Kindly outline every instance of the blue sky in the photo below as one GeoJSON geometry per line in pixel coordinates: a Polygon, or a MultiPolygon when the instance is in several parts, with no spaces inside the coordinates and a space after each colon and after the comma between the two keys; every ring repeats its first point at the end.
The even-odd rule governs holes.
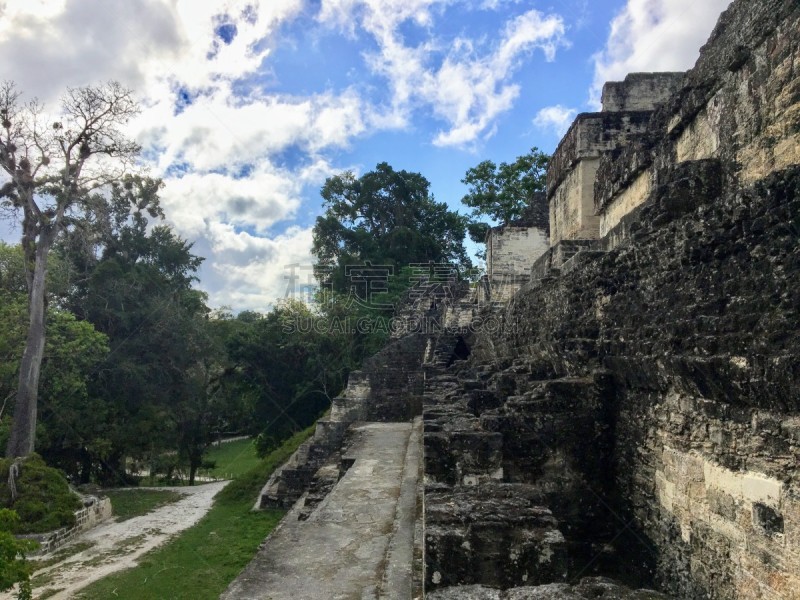
{"type": "MultiPolygon", "coordinates": [[[[419,172],[429,179],[434,196],[461,211],[464,171],[485,159],[507,162],[535,146],[550,153],[577,112],[596,110],[601,83],[641,70],[681,70],[690,68],[728,0],[262,0],[0,0],[0,73],[15,81],[28,98],[36,96],[55,112],[63,89],[113,79],[134,89],[144,108],[129,130],[144,148],[143,159],[152,174],[165,178],[163,201],[169,223],[206,258],[198,285],[209,293],[211,305],[264,310],[285,293],[287,264],[310,264],[311,228],[322,207],[318,192],[325,178],[348,169],[362,174],[384,160],[396,168],[419,172]]],[[[16,232],[6,226],[3,237],[13,240],[16,232]]]]}

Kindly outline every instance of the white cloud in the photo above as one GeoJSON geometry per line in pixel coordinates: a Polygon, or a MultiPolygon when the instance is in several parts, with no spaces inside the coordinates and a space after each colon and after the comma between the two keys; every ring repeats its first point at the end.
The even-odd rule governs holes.
{"type": "Polygon", "coordinates": [[[383,123],[406,124],[411,111],[419,105],[427,106],[437,118],[447,123],[447,128],[436,135],[432,143],[439,146],[464,146],[491,134],[493,125],[498,115],[510,109],[519,93],[519,86],[508,81],[524,57],[535,50],[541,50],[547,60],[553,60],[557,47],[566,44],[564,37],[565,27],[561,17],[530,10],[508,21],[497,42],[487,49],[468,38],[458,37],[447,43],[432,36],[415,46],[407,45],[400,31],[401,25],[410,22],[422,27],[428,26],[435,20],[435,13],[443,11],[449,3],[445,0],[324,0],[318,18],[323,22],[353,33],[355,21],[374,38],[380,50],[367,56],[367,64],[373,71],[389,80],[392,101],[388,114],[383,116],[383,123]]]}
{"type": "Polygon", "coordinates": [[[76,86],[113,78],[133,87],[150,97],[151,87],[166,78],[177,78],[188,87],[202,87],[219,78],[230,80],[254,71],[269,54],[274,33],[281,24],[297,16],[303,5],[303,0],[271,0],[259,3],[243,0],[64,0],[54,2],[13,0],[0,5],[0,62],[4,76],[17,81],[23,89],[49,100],[53,99],[67,86],[76,86]],[[226,44],[222,42],[216,29],[226,23],[235,33],[226,44]]]}
{"type": "Polygon", "coordinates": [[[310,264],[311,230],[294,227],[275,235],[275,227],[296,217],[306,188],[336,171],[323,154],[327,149],[347,147],[352,138],[365,131],[370,112],[354,89],[295,97],[265,93],[257,88],[245,95],[233,89],[240,79],[258,75],[276,44],[279,27],[300,15],[305,0],[61,0],[6,0],[0,3],[0,73],[16,81],[26,97],[37,96],[53,107],[63,89],[113,78],[135,89],[144,111],[128,128],[142,145],[155,175],[165,178],[162,202],[169,221],[180,235],[195,242],[194,252],[206,256],[202,285],[209,291],[211,304],[226,303],[239,308],[265,308],[282,294],[283,265],[299,260],[310,264]],[[301,159],[291,168],[278,167],[278,156],[289,148],[301,159]],[[186,97],[178,112],[175,107],[181,93],[186,97]]]}
{"type": "Polygon", "coordinates": [[[168,4],[157,0],[139,0],[108,2],[101,0],[64,0],[60,2],[9,2],[0,7],[0,68],[4,77],[15,81],[28,96],[37,96],[48,104],[53,103],[67,86],[78,86],[113,78],[137,88],[142,87],[153,64],[176,55],[182,45],[174,11],[168,4]]]}
{"type": "Polygon", "coordinates": [[[353,32],[356,23],[360,21],[363,28],[372,34],[383,38],[393,37],[399,24],[407,21],[411,21],[420,26],[430,25],[433,21],[433,12],[440,11],[454,0],[323,0],[318,17],[318,21],[346,29],[353,32]]]}
{"type": "Polygon", "coordinates": [[[614,18],[605,48],[594,57],[595,69],[594,81],[590,94],[590,103],[599,109],[600,93],[605,82],[623,79],[628,73],[642,71],[677,71],[691,69],[699,54],[699,49],[707,40],[721,12],[730,4],[731,0],[628,0],[624,9],[614,18]]]}
{"type": "Polygon", "coordinates": [[[537,127],[544,130],[551,131],[559,137],[563,137],[577,114],[577,110],[565,107],[561,105],[554,105],[542,109],[538,111],[533,120],[533,124],[537,127]]]}
{"type": "Polygon", "coordinates": [[[275,224],[292,216],[300,203],[301,187],[291,173],[274,170],[260,170],[245,178],[238,178],[218,173],[190,173],[178,178],[167,178],[162,196],[162,202],[169,219],[183,236],[191,238],[202,235],[210,223],[221,222],[243,227],[248,226],[258,233],[265,233],[275,224]]]}
{"type": "Polygon", "coordinates": [[[159,149],[158,168],[163,171],[178,163],[189,163],[194,170],[236,170],[243,165],[259,162],[293,145],[313,154],[328,147],[344,147],[355,136],[364,132],[366,126],[362,117],[365,110],[362,99],[350,90],[337,95],[327,93],[301,98],[283,98],[275,96],[237,100],[227,85],[220,85],[211,94],[200,96],[179,114],[174,115],[174,108],[169,95],[146,109],[136,124],[141,144],[159,149]]]}
{"type": "Polygon", "coordinates": [[[217,251],[209,267],[218,277],[208,279],[212,284],[207,289],[218,305],[226,305],[238,308],[265,311],[279,299],[285,297],[287,293],[299,292],[302,286],[314,284],[310,251],[312,240],[311,228],[292,227],[283,234],[270,239],[251,235],[245,232],[238,231],[226,224],[215,223],[209,231],[209,236],[217,251]],[[292,276],[298,277],[292,282],[292,276]]]}
{"type": "Polygon", "coordinates": [[[437,72],[422,74],[423,84],[420,89],[422,97],[431,103],[436,114],[450,123],[449,131],[440,132],[433,141],[435,145],[443,146],[468,144],[487,131],[499,114],[510,109],[519,93],[519,85],[507,83],[509,76],[517,66],[521,56],[537,48],[543,51],[548,60],[553,60],[557,46],[562,42],[564,27],[560,17],[546,16],[532,9],[508,23],[499,43],[491,54],[477,57],[470,42],[466,40],[458,40],[437,72]]]}

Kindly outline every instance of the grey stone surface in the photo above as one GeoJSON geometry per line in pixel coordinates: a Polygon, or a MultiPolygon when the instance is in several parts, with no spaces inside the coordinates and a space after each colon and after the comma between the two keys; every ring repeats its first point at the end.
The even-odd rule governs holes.
{"type": "Polygon", "coordinates": [[[282,600],[411,598],[411,564],[413,551],[415,522],[417,518],[417,480],[419,471],[421,422],[413,423],[370,423],[354,426],[348,456],[356,460],[331,492],[303,522],[296,519],[302,508],[302,499],[265,542],[256,556],[221,597],[230,600],[259,599],[282,600]]]}
{"type": "Polygon", "coordinates": [[[603,86],[601,102],[603,112],[636,111],[647,111],[654,110],[669,99],[680,87],[685,76],[684,72],[651,72],[647,73],[629,73],[623,81],[608,82],[603,86]]]}
{"type": "Polygon", "coordinates": [[[503,591],[478,585],[449,587],[427,595],[426,600],[585,600],[599,598],[606,600],[668,600],[667,596],[651,590],[633,590],[613,580],[602,577],[586,577],[576,584],[557,583],[534,586],[516,587],[503,591]]]}

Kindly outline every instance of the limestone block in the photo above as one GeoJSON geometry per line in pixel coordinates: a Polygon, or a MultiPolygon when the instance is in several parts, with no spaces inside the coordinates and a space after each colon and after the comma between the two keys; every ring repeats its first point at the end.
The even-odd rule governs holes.
{"type": "Polygon", "coordinates": [[[685,72],[654,72],[650,73],[632,73],[627,75],[622,82],[608,82],[603,86],[601,100],[603,112],[638,111],[652,111],[667,100],[679,89],[685,76],[685,72]]]}
{"type": "Polygon", "coordinates": [[[426,593],[440,587],[478,583],[504,587],[560,580],[565,574],[565,539],[556,527],[557,523],[548,509],[536,505],[537,492],[534,487],[517,484],[492,484],[473,487],[458,487],[451,490],[436,490],[426,494],[426,528],[425,533],[426,593]]]}
{"type": "Polygon", "coordinates": [[[566,176],[556,189],[550,198],[550,245],[553,246],[562,240],[585,239],[595,239],[599,236],[600,218],[595,215],[594,200],[594,186],[595,176],[599,163],[599,158],[588,158],[578,162],[574,168],[566,176]]]}
{"type": "Polygon", "coordinates": [[[653,171],[647,170],[640,173],[633,182],[614,197],[600,213],[599,236],[606,237],[612,229],[617,226],[624,217],[645,202],[649,198],[652,188],[653,171]]]}

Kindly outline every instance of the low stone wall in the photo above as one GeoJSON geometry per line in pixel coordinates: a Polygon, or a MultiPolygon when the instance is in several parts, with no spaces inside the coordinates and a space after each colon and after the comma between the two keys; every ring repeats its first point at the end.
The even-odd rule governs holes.
{"type": "Polygon", "coordinates": [[[60,529],[55,531],[39,534],[29,534],[17,536],[21,538],[33,540],[39,543],[39,547],[31,556],[37,556],[47,554],[53,551],[76,538],[80,534],[94,527],[112,516],[112,508],[110,499],[90,497],[91,504],[75,512],[76,523],[73,527],[60,529]]]}

